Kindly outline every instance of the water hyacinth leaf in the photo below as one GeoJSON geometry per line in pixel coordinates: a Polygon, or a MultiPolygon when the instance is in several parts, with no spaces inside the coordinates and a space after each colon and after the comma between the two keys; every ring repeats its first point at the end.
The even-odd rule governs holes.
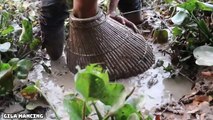
{"type": "Polygon", "coordinates": [[[200,10],[207,11],[213,11],[213,5],[211,4],[205,3],[198,1],[197,4],[200,10]]]}
{"type": "Polygon", "coordinates": [[[26,79],[30,70],[31,70],[33,66],[31,61],[29,60],[23,59],[17,62],[17,67],[16,65],[17,69],[16,67],[17,74],[17,77],[20,79],[26,79]]]}
{"type": "Polygon", "coordinates": [[[10,42],[6,42],[2,44],[0,44],[0,52],[6,52],[10,49],[11,45],[11,43],[10,42]]]}
{"type": "Polygon", "coordinates": [[[196,64],[202,66],[213,66],[213,59],[212,61],[213,55],[213,47],[212,47],[205,45],[203,46],[197,47],[193,52],[193,54],[196,59],[196,64]]]}
{"type": "Polygon", "coordinates": [[[68,94],[70,95],[66,95],[64,98],[63,104],[64,104],[65,109],[69,115],[70,119],[71,120],[82,120],[83,118],[82,119],[83,114],[83,110],[85,107],[85,116],[88,116],[90,114],[91,110],[84,102],[85,101],[80,100],[82,99],[76,98],[77,97],[73,94],[68,94]]]}
{"type": "Polygon", "coordinates": [[[124,100],[126,96],[122,97],[122,95],[124,95],[125,88],[123,84],[115,83],[108,83],[110,84],[106,85],[106,89],[105,94],[102,95],[100,99],[100,101],[101,101],[106,105],[111,105],[111,106],[115,104],[119,101],[121,102],[124,101],[124,100]]]}
{"type": "Polygon", "coordinates": [[[32,42],[31,44],[30,42],[30,49],[33,50],[37,49],[41,43],[42,42],[38,39],[34,39],[32,42]]]}
{"type": "Polygon", "coordinates": [[[49,105],[45,98],[43,97],[39,97],[39,99],[34,101],[30,101],[26,106],[26,109],[29,110],[33,110],[39,107],[46,108],[50,107],[49,106],[49,105]]]}
{"type": "Polygon", "coordinates": [[[168,4],[173,2],[173,0],[165,0],[166,4],[167,2],[168,4]]]}
{"type": "Polygon", "coordinates": [[[186,19],[187,17],[188,19],[188,13],[186,11],[182,10],[178,11],[171,19],[171,20],[175,25],[179,25],[183,24],[186,19]]]}
{"type": "Polygon", "coordinates": [[[96,64],[91,64],[87,66],[85,67],[87,68],[85,68],[87,72],[89,72],[99,77],[103,80],[104,80],[105,83],[109,83],[109,76],[107,71],[103,69],[100,65],[96,64]]]}
{"type": "Polygon", "coordinates": [[[27,20],[23,20],[22,23],[22,32],[19,39],[19,42],[23,44],[30,44],[31,43],[33,39],[32,24],[31,22],[27,20]]]}
{"type": "Polygon", "coordinates": [[[168,42],[168,34],[167,30],[163,29],[159,29],[161,30],[155,30],[153,36],[156,44],[157,43],[163,44],[167,42],[168,42]]]}
{"type": "Polygon", "coordinates": [[[14,67],[15,70],[17,65],[17,64],[20,59],[18,58],[12,58],[9,62],[8,60],[8,64],[13,67],[14,67]]]}
{"type": "Polygon", "coordinates": [[[21,91],[21,95],[25,98],[30,100],[34,100],[37,99],[38,94],[39,92],[35,85],[30,85],[26,87],[22,90],[21,91]]]}
{"type": "Polygon", "coordinates": [[[12,26],[10,26],[8,27],[2,31],[1,30],[1,35],[4,36],[9,34],[13,32],[14,31],[14,27],[12,26]]]}
{"type": "Polygon", "coordinates": [[[13,73],[12,69],[9,69],[5,70],[1,70],[0,73],[0,96],[6,95],[6,94],[11,92],[13,88],[13,79],[14,81],[13,73]]]}
{"type": "Polygon", "coordinates": [[[31,61],[26,59],[21,59],[23,60],[18,61],[17,66],[18,67],[22,69],[24,69],[28,71],[32,69],[33,65],[31,61]]]}
{"type": "Polygon", "coordinates": [[[103,80],[97,76],[91,73],[87,73],[86,71],[82,73],[78,73],[75,81],[75,87],[78,92],[84,97],[84,99],[88,100],[92,100],[100,98],[102,98],[102,97],[104,94],[106,90],[105,84],[103,80]]]}
{"type": "Polygon", "coordinates": [[[87,100],[95,100],[99,99],[101,101],[105,104],[110,105],[112,105],[117,102],[117,101],[124,91],[124,86],[121,84],[115,84],[109,83],[108,73],[104,71],[103,70],[100,66],[95,66],[97,65],[93,64],[88,66],[83,70],[82,70],[76,74],[75,79],[75,86],[77,91],[87,100]]]}
{"type": "Polygon", "coordinates": [[[197,6],[197,1],[199,0],[187,0],[187,1],[177,6],[183,8],[187,10],[191,13],[195,10],[197,6]]]}
{"type": "Polygon", "coordinates": [[[28,71],[24,70],[19,70],[21,71],[18,71],[16,75],[18,79],[26,79],[28,75],[28,71]]]}
{"type": "Polygon", "coordinates": [[[136,113],[139,119],[141,120],[141,116],[137,111],[135,108],[128,104],[126,104],[116,112],[115,115],[116,120],[126,120],[134,113],[136,113]]]}
{"type": "Polygon", "coordinates": [[[211,37],[209,38],[213,37],[213,36],[206,24],[204,20],[199,20],[197,24],[198,24],[199,29],[202,29],[200,30],[204,33],[203,34],[207,35],[207,37],[211,37]]]}
{"type": "Polygon", "coordinates": [[[176,26],[176,27],[172,29],[172,32],[174,36],[180,36],[182,33],[182,29],[181,28],[176,26]]]}
{"type": "Polygon", "coordinates": [[[6,63],[1,63],[0,61],[0,71],[7,70],[11,68],[10,64],[6,63]]]}

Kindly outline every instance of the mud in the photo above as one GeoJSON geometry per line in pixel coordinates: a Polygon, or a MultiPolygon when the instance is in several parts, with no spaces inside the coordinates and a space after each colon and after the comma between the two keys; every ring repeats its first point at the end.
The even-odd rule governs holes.
{"type": "MultiPolygon", "coordinates": [[[[154,113],[155,108],[167,102],[180,99],[183,95],[189,93],[192,85],[193,84],[184,78],[179,76],[174,79],[169,79],[170,73],[165,72],[162,67],[158,67],[154,69],[153,67],[144,73],[137,76],[126,79],[117,80],[116,82],[123,83],[130,92],[134,86],[136,88],[132,96],[133,97],[142,97],[143,99],[141,103],[138,107],[144,112],[150,111],[146,114],[154,113]]],[[[29,79],[34,81],[39,80],[41,81],[42,89],[47,95],[48,99],[55,105],[56,109],[60,116],[65,119],[67,116],[64,111],[63,104],[63,96],[67,93],[74,92],[74,75],[69,70],[66,65],[66,59],[64,54],[59,60],[55,61],[47,61],[43,62],[51,69],[51,74],[47,74],[41,64],[36,65],[34,70],[29,74],[29,79]]],[[[168,55],[164,55],[157,50],[162,47],[166,46],[154,45],[153,47],[156,60],[164,60],[164,65],[162,66],[167,66],[170,62],[170,58],[168,55]]],[[[49,117],[54,116],[50,114],[49,117]]]]}

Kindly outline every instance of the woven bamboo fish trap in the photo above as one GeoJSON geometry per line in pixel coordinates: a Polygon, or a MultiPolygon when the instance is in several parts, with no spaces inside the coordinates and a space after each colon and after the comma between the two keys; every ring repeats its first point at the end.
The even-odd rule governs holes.
{"type": "Polygon", "coordinates": [[[69,68],[71,72],[76,73],[76,66],[78,65],[82,68],[91,63],[98,63],[104,65],[109,71],[110,78],[111,80],[130,77],[145,72],[154,62],[154,58],[151,47],[149,46],[141,35],[135,33],[130,29],[105,15],[102,11],[99,11],[97,15],[93,17],[84,19],[81,19],[74,17],[71,12],[70,19],[70,38],[68,42],[67,59],[67,63],[69,68]]]}

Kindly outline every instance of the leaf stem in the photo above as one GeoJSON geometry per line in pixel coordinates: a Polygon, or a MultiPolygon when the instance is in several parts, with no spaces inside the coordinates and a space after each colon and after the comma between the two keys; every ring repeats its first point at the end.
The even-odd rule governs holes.
{"type": "Polygon", "coordinates": [[[93,102],[92,103],[93,107],[94,107],[99,119],[100,120],[104,119],[103,118],[100,112],[97,108],[96,104],[93,102]]]}
{"type": "Polygon", "coordinates": [[[84,100],[83,104],[82,115],[82,120],[85,120],[85,116],[86,106],[86,102],[84,100]]]}

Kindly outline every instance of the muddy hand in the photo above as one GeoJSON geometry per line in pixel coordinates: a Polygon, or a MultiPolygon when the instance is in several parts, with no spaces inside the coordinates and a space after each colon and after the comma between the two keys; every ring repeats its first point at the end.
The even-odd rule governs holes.
{"type": "Polygon", "coordinates": [[[136,26],[135,24],[123,17],[119,15],[113,16],[115,15],[109,15],[110,17],[124,25],[125,25],[133,30],[134,32],[139,33],[139,31],[136,26]]]}

